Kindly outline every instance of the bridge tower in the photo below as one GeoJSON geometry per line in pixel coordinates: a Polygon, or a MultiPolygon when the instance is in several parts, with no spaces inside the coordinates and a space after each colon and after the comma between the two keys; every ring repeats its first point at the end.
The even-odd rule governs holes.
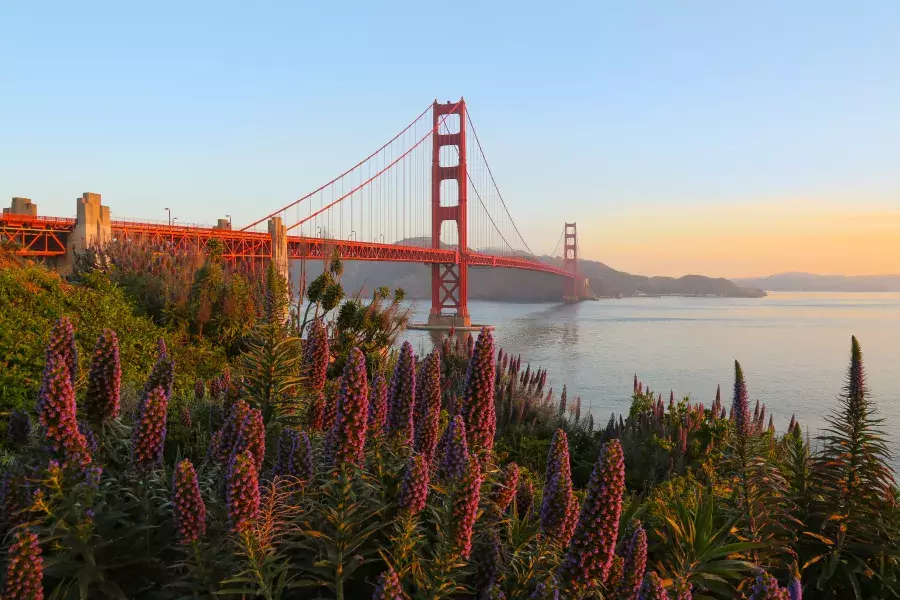
{"type": "Polygon", "coordinates": [[[564,296],[563,297],[565,302],[578,302],[580,299],[580,290],[583,285],[582,279],[578,275],[577,227],[575,223],[565,223],[564,240],[564,269],[569,272],[575,273],[576,277],[565,280],[564,296]]]}
{"type": "Polygon", "coordinates": [[[470,327],[471,323],[467,305],[468,279],[466,256],[468,250],[467,235],[467,205],[466,112],[464,98],[457,103],[451,102],[442,104],[435,101],[433,105],[434,132],[432,136],[433,141],[431,207],[432,211],[432,248],[441,248],[441,227],[445,221],[455,221],[458,237],[457,262],[432,264],[431,308],[427,324],[434,326],[470,327]],[[442,133],[438,125],[442,122],[450,122],[444,115],[458,115],[459,132],[442,133]],[[444,154],[458,155],[458,163],[454,165],[441,165],[441,149],[445,147],[454,147],[458,151],[444,154]],[[449,190],[441,184],[445,181],[455,181],[458,192],[455,205],[449,190]]]}

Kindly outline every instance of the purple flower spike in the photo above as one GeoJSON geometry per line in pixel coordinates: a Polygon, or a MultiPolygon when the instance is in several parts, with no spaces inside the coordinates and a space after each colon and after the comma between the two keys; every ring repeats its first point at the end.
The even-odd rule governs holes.
{"type": "Polygon", "coordinates": [[[536,587],[533,593],[529,597],[530,600],[559,600],[560,597],[558,589],[543,582],[541,582],[536,587]]]}
{"type": "Polygon", "coordinates": [[[582,590],[593,580],[606,580],[614,554],[625,486],[624,457],[620,441],[613,438],[603,446],[591,476],[575,533],[570,542],[567,554],[560,568],[561,579],[573,590],[582,590]]]}
{"type": "Polygon", "coordinates": [[[407,598],[403,591],[398,575],[390,566],[387,571],[383,572],[380,576],[378,582],[375,592],[373,596],[373,600],[404,600],[407,598]]]}
{"type": "Polygon", "coordinates": [[[322,390],[325,385],[328,365],[330,360],[330,353],[327,330],[322,319],[315,319],[309,326],[309,331],[304,348],[304,371],[307,377],[308,384],[312,390],[322,390]]]}
{"type": "Polygon", "coordinates": [[[482,481],[480,463],[477,457],[473,456],[469,459],[464,475],[457,485],[452,510],[452,544],[455,551],[464,559],[468,559],[471,552],[473,527],[476,519],[480,495],[480,488],[482,481]]]}
{"type": "Polygon", "coordinates": [[[516,510],[517,514],[520,519],[527,518],[534,503],[534,487],[531,481],[526,479],[520,479],[516,495],[516,510]]]}
{"type": "Polygon", "coordinates": [[[492,528],[484,534],[476,547],[474,556],[472,561],[475,565],[474,582],[474,587],[478,598],[491,598],[490,591],[498,582],[501,566],[501,545],[497,530],[492,528]]]}
{"type": "Polygon", "coordinates": [[[44,596],[42,583],[43,575],[43,561],[37,535],[29,529],[22,528],[15,533],[14,540],[8,551],[7,575],[2,598],[6,600],[43,600],[44,596]]]}
{"type": "Polygon", "coordinates": [[[565,415],[567,407],[567,388],[564,383],[559,405],[559,418],[565,418],[565,415]]]}
{"type": "Polygon", "coordinates": [[[461,416],[457,415],[448,425],[445,431],[442,446],[444,450],[438,472],[441,477],[452,479],[460,479],[463,475],[469,460],[469,455],[466,437],[466,427],[461,416]]]}
{"type": "MultiPolygon", "coordinates": [[[[625,575],[624,572],[624,561],[621,555],[615,555],[611,564],[610,570],[604,583],[608,590],[618,590],[623,584],[625,575]]],[[[641,580],[638,580],[638,585],[640,585],[641,580]]]]}
{"type": "Polygon", "coordinates": [[[502,479],[497,485],[493,494],[493,500],[498,509],[501,513],[505,512],[511,503],[516,494],[519,480],[519,469],[516,463],[512,462],[506,466],[502,479]]]}
{"type": "Polygon", "coordinates": [[[775,578],[770,574],[764,571],[758,571],[751,589],[750,600],[789,600],[788,591],[780,586],[775,578]]]}
{"type": "Polygon", "coordinates": [[[637,596],[638,600],[669,600],[668,594],[663,586],[662,580],[655,571],[651,571],[646,576],[637,596]]]}
{"type": "Polygon", "coordinates": [[[557,429],[552,440],[548,455],[543,498],[540,519],[542,532],[550,539],[562,544],[567,543],[566,532],[567,518],[569,514],[569,504],[573,494],[572,487],[570,459],[566,433],[561,429],[557,429]]]}
{"type": "Polygon", "coordinates": [[[404,444],[409,444],[413,443],[414,427],[414,402],[416,394],[415,361],[412,345],[407,340],[401,347],[398,360],[391,380],[389,392],[389,431],[392,438],[404,444]]]}
{"type": "Polygon", "coordinates": [[[800,580],[799,574],[795,571],[791,576],[787,590],[790,600],[802,600],[802,584],[800,580]]]}
{"type": "Polygon", "coordinates": [[[158,465],[162,458],[166,434],[166,428],[168,405],[168,399],[162,387],[158,387],[148,393],[140,419],[135,427],[132,440],[133,458],[135,465],[141,469],[148,469],[158,465]]]}
{"type": "Polygon", "coordinates": [[[746,436],[751,433],[752,426],[747,388],[742,369],[738,361],[735,361],[735,370],[734,393],[732,407],[732,418],[738,435],[746,436]]]}
{"type": "Polygon", "coordinates": [[[673,600],[692,600],[692,584],[682,577],[677,577],[674,581],[672,586],[673,600]]]}
{"type": "Polygon", "coordinates": [[[86,439],[79,429],[76,417],[75,395],[68,366],[63,357],[57,354],[52,354],[44,370],[44,376],[37,405],[39,419],[42,429],[43,437],[54,450],[65,459],[66,464],[81,468],[85,467],[91,463],[91,457],[86,439]]]}
{"type": "Polygon", "coordinates": [[[303,482],[308,482],[313,477],[312,448],[309,436],[304,432],[299,432],[287,427],[282,433],[279,443],[278,456],[272,476],[286,476],[296,478],[303,482]]]}
{"type": "Polygon", "coordinates": [[[205,398],[206,390],[206,384],[202,379],[198,379],[195,383],[194,390],[194,395],[196,400],[201,401],[205,398]]]}
{"type": "Polygon", "coordinates": [[[249,450],[235,456],[230,462],[227,478],[226,497],[229,520],[233,532],[240,533],[246,532],[252,529],[259,514],[260,496],[258,475],[255,465],[255,459],[249,450]]]}
{"type": "Polygon", "coordinates": [[[68,317],[62,315],[51,330],[45,355],[45,373],[51,357],[55,357],[64,364],[71,383],[74,388],[77,375],[78,354],[74,334],[74,329],[68,317]]]}
{"type": "Polygon", "coordinates": [[[398,506],[403,513],[410,516],[416,516],[424,509],[429,491],[429,463],[426,456],[417,453],[408,460],[397,501],[398,506]]]}
{"type": "Polygon", "coordinates": [[[218,447],[218,460],[224,464],[231,458],[235,446],[238,441],[243,424],[245,419],[250,412],[250,407],[244,400],[239,400],[231,406],[221,432],[218,447]]]}
{"type": "Polygon", "coordinates": [[[647,559],[647,534],[640,522],[636,522],[633,532],[624,549],[623,564],[623,577],[617,591],[617,597],[623,600],[632,600],[636,598],[644,577],[647,559]]]}
{"type": "Polygon", "coordinates": [[[387,425],[388,401],[388,392],[386,380],[383,375],[379,374],[375,378],[370,389],[369,408],[369,420],[367,428],[367,435],[371,438],[377,438],[383,434],[387,425]]]}
{"type": "Polygon", "coordinates": [[[188,459],[184,459],[176,467],[173,486],[174,490],[173,507],[176,533],[180,543],[189,544],[199,539],[206,532],[206,508],[202,498],[196,472],[192,463],[188,459]]]}
{"type": "Polygon", "coordinates": [[[430,463],[434,455],[438,439],[438,433],[441,405],[441,372],[440,357],[436,350],[427,356],[423,364],[422,372],[423,376],[417,383],[419,393],[418,403],[415,411],[418,417],[414,427],[415,437],[415,450],[425,456],[426,460],[430,463]]]}
{"type": "Polygon", "coordinates": [[[245,451],[249,451],[254,456],[257,473],[261,472],[263,463],[265,456],[265,426],[261,410],[251,408],[240,426],[232,454],[238,454],[245,451]]]}
{"type": "Polygon", "coordinates": [[[307,427],[313,431],[320,431],[324,428],[325,412],[325,396],[323,390],[317,390],[310,399],[307,415],[307,427]]]}
{"type": "Polygon", "coordinates": [[[85,398],[87,414],[92,423],[97,424],[115,419],[119,416],[121,370],[118,341],[114,331],[107,329],[98,339],[95,346],[88,381],[88,385],[85,398]]]}
{"type": "Polygon", "coordinates": [[[462,413],[465,420],[470,451],[477,454],[483,451],[490,453],[493,448],[496,429],[495,398],[495,364],[494,341],[489,329],[483,328],[472,352],[465,380],[462,413]]]}
{"type": "Polygon", "coordinates": [[[344,369],[340,390],[337,417],[332,431],[334,447],[333,460],[336,465],[349,464],[360,464],[363,459],[368,419],[369,395],[365,357],[358,348],[352,348],[344,369]]]}

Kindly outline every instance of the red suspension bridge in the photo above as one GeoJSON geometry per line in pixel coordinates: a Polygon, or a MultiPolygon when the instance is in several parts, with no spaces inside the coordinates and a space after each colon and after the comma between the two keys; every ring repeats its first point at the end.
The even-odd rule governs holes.
{"type": "Polygon", "coordinates": [[[469,267],[509,268],[558,274],[564,301],[577,301],[586,294],[586,280],[578,275],[577,231],[574,223],[566,223],[559,239],[563,241],[563,267],[541,261],[524,240],[497,185],[463,98],[456,102],[433,103],[397,135],[360,162],[312,192],[238,230],[223,218],[216,226],[113,220],[97,194],[84,194],[78,201],[76,218],[37,216],[36,206],[25,198],[16,198],[0,217],[0,242],[18,254],[54,262],[64,269],[70,265],[73,253],[94,244],[132,239],[166,242],[178,248],[204,248],[212,238],[223,242],[227,261],[273,261],[281,273],[287,277],[289,259],[324,259],[336,252],[345,260],[417,262],[432,266],[430,325],[466,327],[471,324],[467,304],[469,267]]]}

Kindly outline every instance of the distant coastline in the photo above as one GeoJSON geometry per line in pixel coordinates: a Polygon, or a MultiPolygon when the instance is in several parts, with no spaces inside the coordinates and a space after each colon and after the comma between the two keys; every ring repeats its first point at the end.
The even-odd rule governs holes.
{"type": "Polygon", "coordinates": [[[733,280],[737,285],[762,289],[774,292],[900,292],[900,275],[866,275],[856,276],[834,275],[822,275],[798,272],[777,274],[764,277],[752,278],[743,278],[733,280]]]}

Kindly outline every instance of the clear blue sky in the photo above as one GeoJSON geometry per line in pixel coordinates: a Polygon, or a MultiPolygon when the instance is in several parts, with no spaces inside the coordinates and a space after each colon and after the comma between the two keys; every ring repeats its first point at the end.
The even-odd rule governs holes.
{"type": "MultiPolygon", "coordinates": [[[[180,220],[207,222],[231,212],[236,223],[246,222],[303,195],[375,149],[437,97],[443,101],[465,96],[503,193],[532,248],[549,252],[564,218],[578,221],[586,254],[624,268],[669,274],[717,269],[694,256],[672,265],[629,252],[622,229],[665,246],[702,232],[669,231],[666,218],[684,208],[698,212],[775,206],[796,200],[827,203],[838,211],[900,211],[900,5],[898,1],[594,2],[573,3],[453,2],[440,9],[433,2],[271,2],[5,2],[0,16],[0,202],[17,195],[34,198],[43,214],[73,214],[75,197],[84,191],[100,192],[116,216],[165,219],[164,206],[173,206],[180,220]]],[[[708,245],[697,256],[716,252],[708,245]]]]}

